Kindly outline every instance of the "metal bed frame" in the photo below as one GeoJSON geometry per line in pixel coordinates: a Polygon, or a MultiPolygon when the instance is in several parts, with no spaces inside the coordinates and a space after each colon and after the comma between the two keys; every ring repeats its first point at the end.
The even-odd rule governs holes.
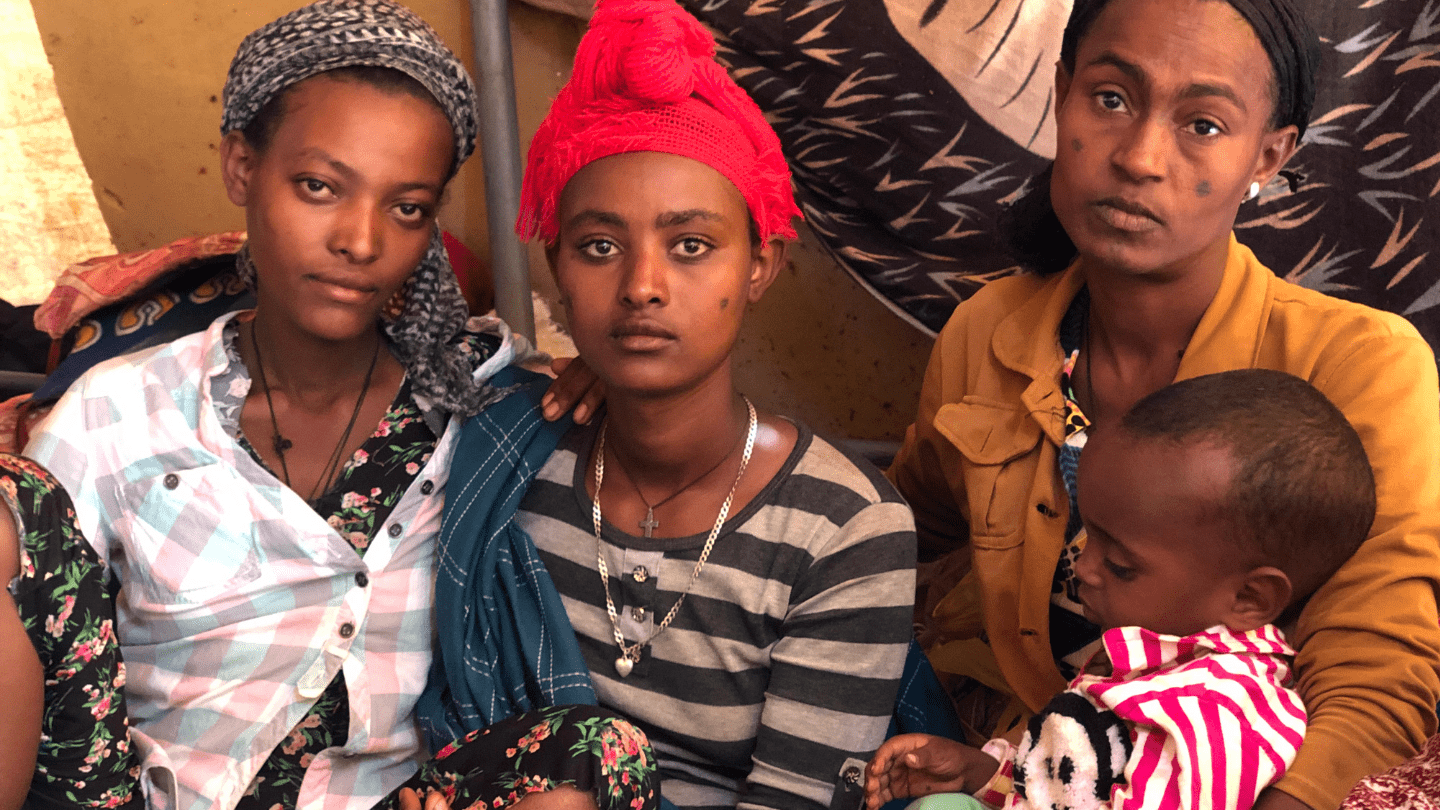
{"type": "Polygon", "coordinates": [[[516,238],[513,228],[517,216],[522,174],[512,48],[506,0],[469,0],[475,51],[475,68],[481,112],[479,124],[496,312],[514,330],[534,342],[535,328],[527,247],[516,238]]]}

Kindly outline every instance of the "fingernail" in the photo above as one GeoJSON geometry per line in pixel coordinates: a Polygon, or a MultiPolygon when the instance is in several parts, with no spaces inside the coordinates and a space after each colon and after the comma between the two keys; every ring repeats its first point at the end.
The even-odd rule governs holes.
{"type": "Polygon", "coordinates": [[[574,421],[578,424],[583,425],[587,423],[590,415],[589,409],[586,405],[582,404],[576,407],[574,411],[574,421]]]}

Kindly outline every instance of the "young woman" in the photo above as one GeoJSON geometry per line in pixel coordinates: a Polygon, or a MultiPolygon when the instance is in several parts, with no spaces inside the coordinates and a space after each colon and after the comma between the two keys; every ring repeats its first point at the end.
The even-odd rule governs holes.
{"type": "Polygon", "coordinates": [[[127,662],[142,786],[151,804],[173,808],[370,807],[404,784],[445,788],[462,801],[503,807],[539,790],[538,803],[567,796],[562,784],[593,792],[588,801],[608,807],[653,802],[642,737],[624,722],[588,709],[554,709],[523,716],[445,751],[412,780],[422,750],[413,710],[430,668],[434,549],[457,425],[501,396],[486,380],[516,355],[509,331],[495,319],[470,323],[434,221],[446,184],[473,149],[477,113],[474,86],[462,65],[418,16],[387,0],[331,0],[304,7],[254,32],[240,45],[225,85],[221,161],[226,191],[245,210],[249,236],[236,265],[258,296],[255,310],[221,317],[205,332],[100,365],[72,386],[29,449],[48,464],[74,495],[79,525],[119,581],[118,619],[127,662]]]}
{"type": "Polygon", "coordinates": [[[1236,368],[1277,368],[1308,380],[1340,408],[1361,435],[1378,484],[1378,515],[1366,544],[1308,603],[1293,631],[1299,691],[1311,713],[1308,734],[1294,767],[1257,805],[1335,807],[1358,778],[1404,759],[1435,730],[1440,638],[1434,594],[1440,583],[1440,471],[1433,454],[1440,441],[1435,360],[1427,345],[1404,319],[1294,287],[1276,278],[1230,233],[1239,207],[1271,182],[1297,148],[1313,103],[1319,44],[1293,0],[1081,0],[1072,10],[1056,75],[1058,150],[1053,167],[1017,207],[1018,240],[1037,273],[996,282],[960,306],[933,349],[918,416],[889,475],[916,511],[923,546],[931,555],[959,551],[973,560],[963,579],[940,582],[924,617],[938,640],[928,649],[938,669],[1004,683],[1018,706],[1033,712],[1064,687],[1071,666],[1088,656],[1099,633],[1078,614],[1073,563],[1083,542],[1074,503],[1074,471],[1088,425],[1112,422],[1143,396],[1175,380],[1236,368]]]}
{"type": "Polygon", "coordinates": [[[573,624],[600,703],[643,726],[657,749],[665,799],[681,807],[823,808],[859,798],[860,767],[885,736],[910,635],[915,535],[908,510],[884,478],[795,422],[759,410],[735,388],[730,358],[746,309],[760,298],[780,270],[796,207],[778,140],[758,109],[714,60],[714,38],[672,0],[602,0],[577,53],[575,70],[534,139],[524,183],[519,232],[544,240],[580,356],[607,386],[605,415],[565,435],[522,501],[516,521],[533,537],[573,624]]]}

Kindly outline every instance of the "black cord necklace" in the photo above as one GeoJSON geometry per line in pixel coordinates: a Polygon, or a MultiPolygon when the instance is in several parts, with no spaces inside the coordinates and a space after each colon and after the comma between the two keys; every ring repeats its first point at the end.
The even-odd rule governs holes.
{"type": "MultiPolygon", "coordinates": [[[[322,473],[305,497],[307,502],[314,503],[317,488],[323,496],[327,490],[336,473],[372,382],[373,372],[377,364],[381,339],[377,336],[374,351],[355,405],[345,430],[325,466],[322,473]]],[[[256,368],[265,396],[272,426],[272,446],[280,462],[285,485],[293,490],[286,460],[286,451],[293,447],[293,442],[281,434],[273,405],[273,401],[256,335],[255,323],[251,322],[251,341],[256,360],[256,368]]]]}
{"type": "Polygon", "coordinates": [[[655,504],[650,503],[634,478],[622,462],[618,453],[612,450],[616,464],[625,475],[630,484],[647,508],[646,518],[638,523],[646,538],[652,537],[653,530],[658,528],[660,524],[654,517],[654,511],[697,484],[719,469],[734,453],[746,438],[742,434],[724,456],[710,468],[655,504]]]}

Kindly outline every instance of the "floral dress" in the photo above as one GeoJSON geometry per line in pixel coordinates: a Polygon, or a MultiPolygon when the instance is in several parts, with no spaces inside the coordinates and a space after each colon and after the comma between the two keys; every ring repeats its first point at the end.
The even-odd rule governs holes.
{"type": "Polygon", "coordinates": [[[103,564],[76,527],[74,510],[68,495],[48,472],[30,460],[0,452],[0,494],[15,519],[20,541],[20,573],[8,587],[45,673],[45,698],[40,746],[26,808],[114,808],[141,805],[138,760],[131,748],[123,691],[125,672],[114,630],[114,601],[103,564]]]}
{"type": "MultiPolygon", "coordinates": [[[[495,724],[443,749],[406,785],[441,789],[450,797],[452,810],[463,810],[482,801],[490,808],[503,808],[529,793],[564,784],[593,793],[601,810],[658,807],[659,797],[654,778],[654,761],[643,733],[627,722],[592,707],[539,709],[495,724]]],[[[343,466],[330,490],[310,504],[363,557],[374,535],[434,452],[439,437],[415,400],[407,378],[374,431],[343,466]]],[[[340,672],[263,765],[236,810],[285,810],[296,806],[306,771],[316,755],[327,748],[343,746],[349,737],[350,709],[344,675],[340,672]]],[[[223,420],[237,425],[246,387],[234,384],[247,373],[235,347],[233,327],[226,332],[231,371],[212,382],[223,420]]],[[[478,364],[495,351],[480,335],[469,335],[478,364]]],[[[242,434],[236,440],[258,463],[265,463],[242,434]]],[[[393,795],[380,806],[398,806],[393,795]]]]}

